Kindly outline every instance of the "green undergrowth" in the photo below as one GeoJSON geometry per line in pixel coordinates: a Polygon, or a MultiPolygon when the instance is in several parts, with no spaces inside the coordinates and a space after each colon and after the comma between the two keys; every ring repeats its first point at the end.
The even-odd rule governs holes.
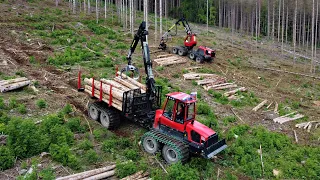
{"type": "Polygon", "coordinates": [[[233,106],[234,107],[239,108],[247,106],[252,106],[256,105],[259,101],[259,99],[251,92],[238,92],[236,93],[237,99],[233,100],[228,100],[228,98],[218,91],[210,90],[208,92],[214,99],[217,102],[224,105],[229,104],[233,106]]]}
{"type": "Polygon", "coordinates": [[[277,177],[273,176],[273,170],[280,170],[280,175],[276,178],[284,179],[315,179],[316,177],[320,177],[320,168],[319,164],[320,160],[320,149],[317,147],[310,147],[294,144],[291,139],[285,135],[273,132],[270,132],[266,129],[262,127],[254,127],[252,128],[246,125],[239,125],[230,129],[227,133],[227,138],[229,146],[226,151],[225,160],[220,161],[221,165],[228,167],[234,167],[249,176],[255,178],[264,178],[268,179],[277,177]],[[262,169],[259,151],[261,144],[264,167],[262,171],[262,169]]]}

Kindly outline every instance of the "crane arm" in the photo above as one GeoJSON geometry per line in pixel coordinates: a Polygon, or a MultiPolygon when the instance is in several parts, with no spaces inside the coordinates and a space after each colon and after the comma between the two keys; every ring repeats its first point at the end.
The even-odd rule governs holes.
{"type": "Polygon", "coordinates": [[[185,18],[181,18],[169,28],[168,31],[163,34],[161,38],[160,44],[158,48],[159,49],[165,50],[166,48],[167,37],[168,35],[174,27],[178,27],[176,26],[181,24],[179,23],[181,22],[184,28],[187,35],[188,36],[190,36],[192,33],[192,31],[188,22],[185,18]]]}
{"type": "Polygon", "coordinates": [[[133,71],[139,74],[139,70],[132,65],[132,59],[131,57],[135,50],[140,40],[142,49],[143,57],[145,72],[147,76],[146,79],[147,90],[147,94],[149,94],[149,99],[153,99],[156,93],[156,90],[154,76],[152,70],[152,62],[150,58],[150,55],[148,43],[146,39],[147,34],[148,36],[148,32],[146,29],[146,22],[143,21],[140,25],[138,30],[134,37],[133,41],[132,41],[128,55],[127,54],[128,65],[126,68],[122,69],[121,73],[122,73],[126,71],[133,71]]]}

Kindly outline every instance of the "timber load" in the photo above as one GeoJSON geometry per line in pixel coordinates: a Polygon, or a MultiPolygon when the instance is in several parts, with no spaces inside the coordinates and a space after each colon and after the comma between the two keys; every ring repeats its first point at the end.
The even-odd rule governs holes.
{"type": "Polygon", "coordinates": [[[31,81],[24,77],[21,77],[19,78],[7,80],[0,80],[0,92],[2,92],[2,93],[17,89],[27,86],[31,83],[31,81]]]}
{"type": "Polygon", "coordinates": [[[108,104],[108,105],[113,107],[121,111],[122,111],[123,105],[123,98],[125,93],[133,90],[139,93],[145,93],[146,91],[146,86],[132,78],[129,77],[124,74],[117,72],[118,76],[111,80],[112,79],[103,79],[97,80],[93,78],[85,78],[84,81],[85,86],[84,87],[84,91],[93,97],[95,97],[108,104]]]}

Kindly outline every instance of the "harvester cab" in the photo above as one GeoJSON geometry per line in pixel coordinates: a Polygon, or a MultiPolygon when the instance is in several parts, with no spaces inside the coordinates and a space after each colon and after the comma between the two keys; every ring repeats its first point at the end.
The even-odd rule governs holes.
{"type": "Polygon", "coordinates": [[[174,92],[167,95],[166,101],[163,108],[159,110],[157,110],[153,127],[161,132],[170,136],[175,137],[184,142],[189,144],[189,148],[192,153],[199,154],[206,158],[211,158],[223,150],[227,147],[225,140],[218,141],[218,137],[217,133],[210,128],[197,121],[196,120],[196,97],[193,93],[191,95],[180,92],[174,92]]]}

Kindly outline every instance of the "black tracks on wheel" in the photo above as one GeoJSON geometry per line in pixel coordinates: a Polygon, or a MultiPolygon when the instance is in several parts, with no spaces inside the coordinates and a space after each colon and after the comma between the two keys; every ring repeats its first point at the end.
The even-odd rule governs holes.
{"type": "Polygon", "coordinates": [[[144,139],[144,138],[148,136],[152,137],[159,142],[169,146],[177,151],[178,153],[179,160],[183,163],[186,162],[189,158],[189,146],[183,142],[179,140],[169,136],[157,130],[154,129],[146,133],[142,136],[142,143],[144,139]]]}

